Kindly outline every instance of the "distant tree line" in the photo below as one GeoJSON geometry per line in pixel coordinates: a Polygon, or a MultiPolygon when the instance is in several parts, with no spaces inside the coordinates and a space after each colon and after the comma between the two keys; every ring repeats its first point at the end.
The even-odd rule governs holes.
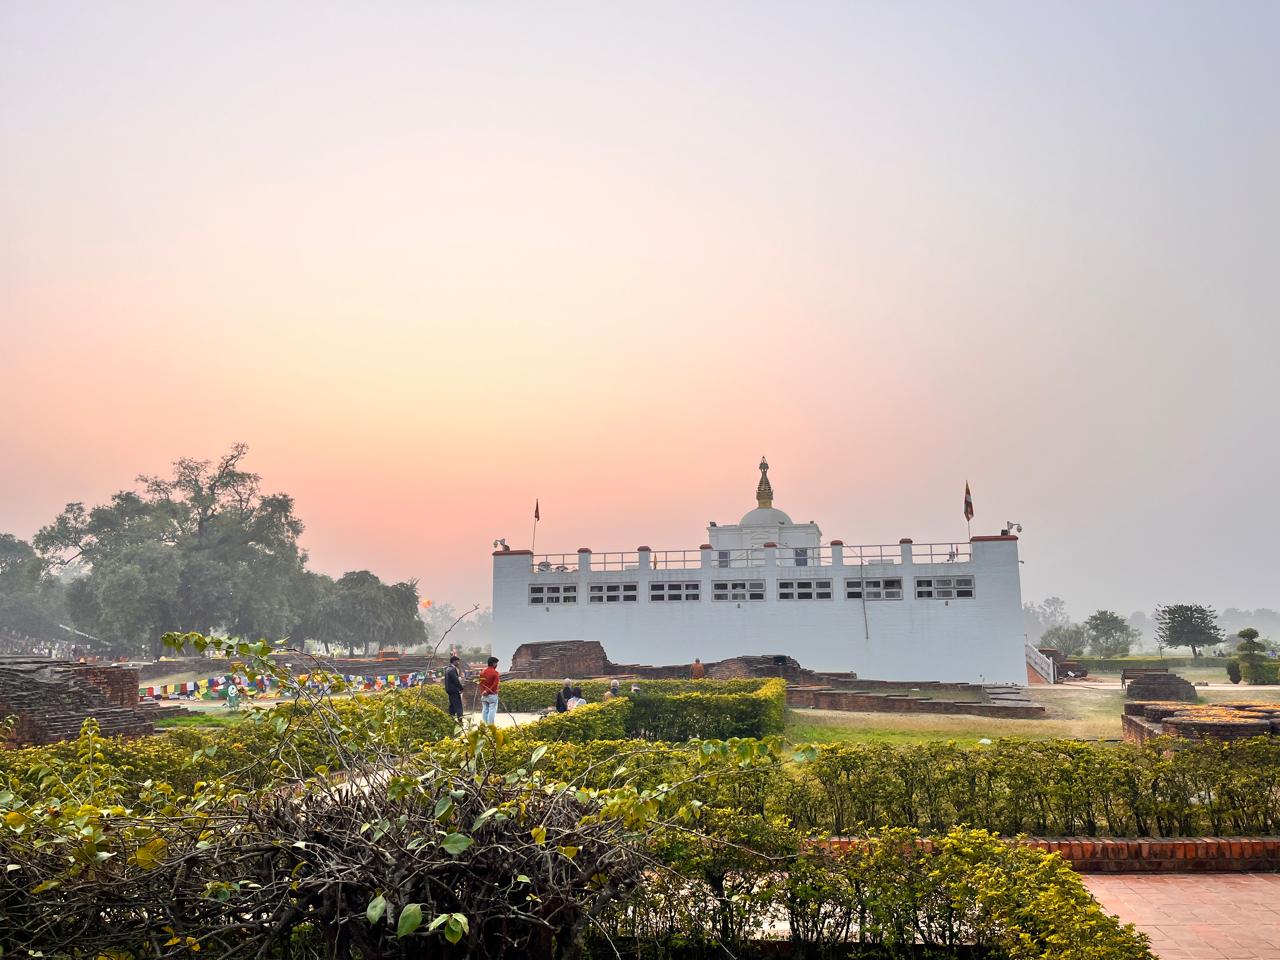
{"type": "Polygon", "coordinates": [[[0,535],[0,634],[77,646],[100,655],[157,658],[162,652],[160,637],[167,631],[195,631],[247,638],[291,638],[297,645],[308,639],[330,651],[358,651],[423,643],[428,637],[420,615],[417,581],[388,584],[369,571],[351,571],[337,579],[307,569],[307,556],[297,542],[304,528],[287,493],[262,494],[259,475],[241,468],[248,448],[239,443],[217,462],[179,459],[169,477],[139,476],[139,489],[117,492],[108,503],[89,508],[72,502],[28,543],[8,534],[0,535]]]}
{"type": "MultiPolygon", "coordinates": [[[[1229,640],[1228,632],[1238,624],[1250,620],[1267,625],[1280,619],[1274,610],[1243,611],[1232,608],[1220,615],[1213,607],[1199,604],[1170,604],[1158,606],[1150,618],[1139,610],[1126,619],[1113,611],[1099,610],[1080,623],[1073,622],[1062,598],[1051,597],[1041,603],[1024,603],[1024,627],[1029,641],[1042,647],[1054,647],[1069,656],[1115,657],[1128,655],[1142,639],[1145,627],[1149,629],[1157,650],[1185,648],[1196,658],[1207,649],[1239,644],[1246,639],[1256,640],[1260,633],[1253,627],[1243,627],[1229,640]]],[[[1259,641],[1262,649],[1267,649],[1265,641],[1259,641]]]]}

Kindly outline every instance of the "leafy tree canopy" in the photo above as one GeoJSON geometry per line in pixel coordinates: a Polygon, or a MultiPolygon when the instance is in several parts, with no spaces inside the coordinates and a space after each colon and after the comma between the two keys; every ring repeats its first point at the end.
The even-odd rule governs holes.
{"type": "Polygon", "coordinates": [[[1140,631],[1130,626],[1125,619],[1113,611],[1099,610],[1087,619],[1083,625],[1091,655],[1098,657],[1115,657],[1128,655],[1131,647],[1141,636],[1140,631]]]}
{"type": "Polygon", "coordinates": [[[1088,636],[1083,625],[1066,623],[1053,626],[1044,633],[1041,639],[1042,645],[1056,649],[1068,657],[1077,657],[1084,654],[1088,643],[1088,636]]]}
{"type": "Polygon", "coordinates": [[[33,549],[48,569],[79,569],[85,573],[67,584],[65,602],[75,627],[99,640],[104,652],[160,656],[160,637],[168,631],[214,632],[252,639],[265,637],[320,638],[336,632],[351,649],[404,640],[412,626],[404,611],[416,612],[416,587],[412,584],[384,585],[371,573],[348,574],[340,591],[330,578],[305,570],[306,556],[297,542],[304,525],[295,514],[293,498],[283,493],[262,494],[259,475],[243,469],[247,446],[238,444],[216,462],[183,458],[174,463],[171,477],[139,476],[139,489],[117,492],[108,503],[90,508],[74,502],[33,538],[33,549]]]}
{"type": "Polygon", "coordinates": [[[67,633],[59,626],[67,620],[60,582],[43,577],[43,564],[30,544],[9,534],[0,534],[0,634],[13,638],[32,638],[42,640],[63,639],[67,633]]]}
{"type": "Polygon", "coordinates": [[[1177,604],[1158,606],[1154,614],[1157,642],[1164,647],[1190,647],[1193,656],[1199,657],[1200,648],[1221,642],[1223,638],[1222,629],[1218,626],[1216,611],[1211,607],[1195,604],[1177,604]]]}

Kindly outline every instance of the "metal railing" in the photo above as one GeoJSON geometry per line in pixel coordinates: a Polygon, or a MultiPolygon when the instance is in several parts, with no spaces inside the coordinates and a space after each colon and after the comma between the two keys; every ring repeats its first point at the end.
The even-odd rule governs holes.
{"type": "Polygon", "coordinates": [[[972,553],[971,544],[967,542],[957,543],[912,544],[912,557],[913,563],[944,563],[967,562],[972,561],[972,553]]]}
{"type": "Polygon", "coordinates": [[[577,572],[579,568],[579,556],[576,552],[572,554],[546,554],[533,557],[532,569],[536,572],[543,573],[554,573],[577,572]]]}
{"type": "Polygon", "coordinates": [[[777,565],[781,567],[816,567],[831,566],[834,562],[835,549],[829,546],[811,547],[794,547],[782,545],[777,548],[777,565]]]}
{"type": "Polygon", "coordinates": [[[543,554],[532,557],[532,570],[542,573],[578,572],[587,568],[594,572],[640,570],[696,570],[702,567],[704,553],[708,555],[711,569],[731,569],[766,566],[768,550],[774,550],[776,566],[790,568],[853,567],[902,564],[904,548],[910,547],[912,564],[969,563],[972,559],[972,546],[966,542],[939,543],[817,546],[805,547],[782,545],[775,548],[754,547],[704,551],[700,549],[611,552],[584,554],[543,554]]]}
{"type": "Polygon", "coordinates": [[[902,547],[898,544],[891,545],[845,545],[842,549],[843,566],[888,565],[900,564],[902,560],[902,547]]]}

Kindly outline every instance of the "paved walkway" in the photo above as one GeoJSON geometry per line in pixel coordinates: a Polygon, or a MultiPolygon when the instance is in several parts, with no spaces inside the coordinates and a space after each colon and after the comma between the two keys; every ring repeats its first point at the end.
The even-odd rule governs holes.
{"type": "Polygon", "coordinates": [[[1082,879],[1104,908],[1126,922],[1132,922],[1151,938],[1152,951],[1162,960],[1280,960],[1280,873],[1233,873],[1227,874],[1087,875],[1082,879]]]}

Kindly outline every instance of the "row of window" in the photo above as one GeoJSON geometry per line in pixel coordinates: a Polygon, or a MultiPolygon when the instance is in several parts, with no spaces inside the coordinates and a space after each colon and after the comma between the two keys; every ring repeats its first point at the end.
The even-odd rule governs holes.
{"type": "MultiPolygon", "coordinates": [[[[973,576],[939,578],[915,578],[916,599],[969,599],[975,597],[975,580],[973,576]]],[[[866,579],[850,578],[844,580],[845,598],[851,600],[903,600],[903,578],[866,579]]],[[[832,579],[791,579],[778,581],[778,597],[779,601],[802,600],[831,600],[833,595],[832,579]]],[[[764,580],[713,581],[711,595],[715,601],[764,601],[766,590],[764,580]]],[[[701,600],[701,583],[696,581],[664,581],[649,583],[650,602],[688,602],[701,600]]],[[[638,601],[638,585],[633,583],[590,584],[588,598],[590,603],[633,602],[638,601]]],[[[529,585],[529,602],[533,604],[576,603],[578,598],[576,584],[529,585]]]]}

